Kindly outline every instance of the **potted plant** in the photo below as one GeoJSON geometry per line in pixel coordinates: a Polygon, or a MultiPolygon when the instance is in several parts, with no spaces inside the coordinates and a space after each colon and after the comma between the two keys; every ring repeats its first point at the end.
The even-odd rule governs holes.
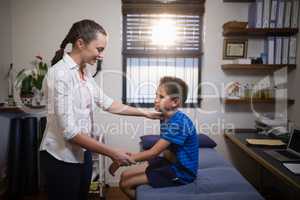
{"type": "Polygon", "coordinates": [[[36,100],[35,104],[39,105],[41,100],[42,94],[41,90],[43,84],[43,80],[48,70],[48,64],[44,62],[42,57],[40,56],[36,56],[36,58],[33,62],[34,68],[32,69],[23,69],[17,74],[16,79],[16,86],[20,91],[20,96],[23,104],[31,105],[33,104],[32,99],[36,96],[36,100]]]}

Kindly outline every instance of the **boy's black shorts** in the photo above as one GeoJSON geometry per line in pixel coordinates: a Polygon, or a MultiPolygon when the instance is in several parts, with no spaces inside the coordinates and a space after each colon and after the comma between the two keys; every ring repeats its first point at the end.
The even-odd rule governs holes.
{"type": "Polygon", "coordinates": [[[149,185],[155,188],[162,187],[177,186],[182,185],[182,184],[176,176],[176,175],[171,166],[172,163],[162,157],[157,157],[148,161],[149,165],[146,169],[145,173],[146,173],[149,183],[149,185]]]}

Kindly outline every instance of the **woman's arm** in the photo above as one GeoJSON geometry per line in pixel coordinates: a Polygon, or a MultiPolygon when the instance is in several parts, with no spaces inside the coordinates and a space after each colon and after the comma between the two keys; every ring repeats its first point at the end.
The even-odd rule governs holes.
{"type": "Polygon", "coordinates": [[[158,156],[160,154],[165,150],[166,150],[170,143],[169,141],[163,139],[159,139],[159,140],[151,149],[141,152],[134,154],[131,157],[131,159],[137,162],[145,161],[153,158],[158,156]]]}
{"type": "Polygon", "coordinates": [[[144,109],[136,108],[126,105],[123,104],[119,102],[115,101],[106,95],[93,78],[91,83],[92,83],[95,89],[94,90],[94,98],[96,105],[111,113],[115,114],[124,115],[137,116],[141,116],[146,117],[152,119],[160,119],[161,115],[161,112],[153,111],[149,111],[144,109]]]}
{"type": "MultiPolygon", "coordinates": [[[[162,139],[161,139],[149,150],[148,150],[134,154],[131,155],[131,160],[134,161],[139,162],[149,160],[153,158],[158,156],[160,154],[165,151],[170,144],[170,142],[166,140],[162,139]]],[[[113,177],[115,173],[119,168],[121,166],[117,163],[114,162],[110,165],[109,170],[110,173],[113,177]]]]}
{"type": "Polygon", "coordinates": [[[122,152],[114,149],[102,143],[98,142],[95,140],[84,134],[80,133],[79,133],[70,140],[72,142],[90,151],[107,156],[111,158],[112,160],[120,165],[127,165],[132,164],[135,162],[124,152],[122,152]]]}
{"type": "Polygon", "coordinates": [[[152,119],[160,119],[161,115],[161,112],[154,111],[150,111],[143,109],[137,108],[122,104],[122,103],[115,101],[114,101],[107,111],[114,114],[124,115],[137,116],[143,116],[152,119]]]}

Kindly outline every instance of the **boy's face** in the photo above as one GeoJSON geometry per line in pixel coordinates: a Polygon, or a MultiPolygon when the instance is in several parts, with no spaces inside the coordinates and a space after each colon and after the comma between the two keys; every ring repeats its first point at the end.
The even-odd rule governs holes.
{"type": "Polygon", "coordinates": [[[176,98],[171,98],[171,96],[167,94],[165,88],[162,86],[161,86],[157,89],[155,101],[154,104],[155,106],[155,110],[163,112],[170,111],[171,111],[178,107],[179,106],[178,99],[176,98]]]}

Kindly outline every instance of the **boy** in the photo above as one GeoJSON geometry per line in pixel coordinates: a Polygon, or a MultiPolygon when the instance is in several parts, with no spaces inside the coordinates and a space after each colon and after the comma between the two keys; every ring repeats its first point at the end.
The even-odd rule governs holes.
{"type": "MultiPolygon", "coordinates": [[[[151,149],[131,155],[131,159],[137,162],[144,161],[148,161],[147,166],[138,166],[124,171],[121,175],[121,179],[119,184],[122,191],[131,199],[135,199],[135,188],[140,185],[144,184],[148,184],[154,187],[161,187],[176,186],[190,183],[194,181],[196,177],[198,166],[198,143],[196,130],[191,120],[185,114],[177,109],[186,101],[188,89],[187,84],[181,79],[174,77],[163,77],[160,81],[156,94],[155,103],[155,109],[162,112],[163,116],[160,126],[160,138],[156,144],[151,149]],[[164,153],[164,157],[159,157],[160,153],[164,153]]],[[[112,175],[119,167],[116,163],[112,163],[109,170],[112,175]]]]}

